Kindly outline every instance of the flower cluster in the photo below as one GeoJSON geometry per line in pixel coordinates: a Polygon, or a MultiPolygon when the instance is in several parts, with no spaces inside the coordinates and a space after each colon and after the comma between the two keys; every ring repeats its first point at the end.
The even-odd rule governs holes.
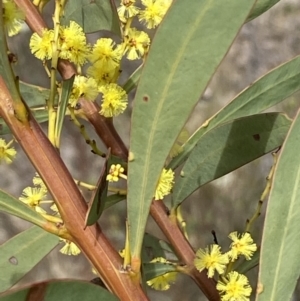
{"type": "Polygon", "coordinates": [[[145,55],[148,51],[150,43],[150,39],[148,35],[148,34],[143,31],[139,31],[135,28],[131,28],[128,30],[128,34],[126,37],[126,41],[124,44],[124,54],[127,54],[127,58],[130,60],[135,60],[144,57],[145,55]]]}
{"type": "Polygon", "coordinates": [[[150,29],[157,27],[161,22],[171,4],[171,0],[142,0],[142,4],[144,5],[144,9],[140,11],[140,13],[138,17],[141,22],[146,25],[147,28],[150,29]]]}
{"type": "Polygon", "coordinates": [[[73,86],[69,100],[69,104],[73,107],[75,107],[77,102],[80,97],[84,97],[86,100],[90,101],[94,101],[96,98],[98,94],[98,86],[94,78],[88,78],[84,76],[75,76],[73,86]]]}
{"type": "Polygon", "coordinates": [[[129,27],[134,17],[137,16],[138,20],[143,24],[149,29],[156,28],[161,22],[172,2],[172,0],[141,0],[143,6],[142,10],[135,5],[137,0],[122,0],[119,9],[118,7],[118,12],[120,20],[125,24],[124,29],[125,34],[124,41],[121,47],[129,60],[134,60],[143,58],[147,54],[149,47],[150,43],[150,39],[147,33],[143,31],[140,31],[133,27],[129,27]]]}
{"type": "Polygon", "coordinates": [[[65,244],[60,250],[61,253],[67,255],[71,255],[75,256],[81,253],[80,249],[78,248],[76,244],[68,240],[64,239],[60,239],[61,241],[65,243],[65,244]]]}
{"type": "Polygon", "coordinates": [[[162,200],[166,195],[170,194],[172,188],[174,183],[174,179],[175,173],[170,168],[169,170],[163,169],[159,180],[157,185],[154,198],[156,199],[154,200],[162,200]]]}
{"type": "MultiPolygon", "coordinates": [[[[179,272],[167,272],[163,274],[162,274],[151,279],[147,281],[147,284],[154,289],[162,291],[167,290],[170,288],[170,283],[176,282],[175,281],[177,277],[178,273],[179,272]]],[[[151,263],[158,263],[156,262],[163,263],[170,263],[165,258],[159,257],[152,260],[151,263]]]]}
{"type": "Polygon", "coordinates": [[[108,173],[106,179],[108,182],[118,182],[120,177],[127,179],[127,177],[124,173],[124,168],[119,164],[112,164],[108,173]]]}
{"type": "Polygon", "coordinates": [[[4,26],[7,33],[10,37],[15,35],[19,33],[22,27],[22,25],[25,19],[25,15],[23,11],[18,8],[18,7],[13,0],[3,0],[3,16],[4,26]]]}
{"type": "MultiPolygon", "coordinates": [[[[174,182],[175,173],[170,169],[168,170],[164,168],[165,169],[163,169],[156,187],[154,198],[156,200],[161,200],[170,193],[173,186],[174,182]]],[[[106,177],[107,182],[118,182],[120,177],[126,180],[127,180],[127,176],[124,173],[124,168],[119,164],[111,164],[110,168],[106,177]]]]}
{"type": "Polygon", "coordinates": [[[12,163],[12,161],[15,157],[17,152],[16,151],[13,147],[10,147],[13,142],[13,140],[8,143],[6,143],[4,139],[0,138],[0,164],[3,160],[4,161],[8,164],[12,163]]]}
{"type": "Polygon", "coordinates": [[[124,23],[126,23],[128,19],[135,17],[133,16],[138,16],[139,21],[146,25],[147,29],[152,29],[158,26],[161,22],[172,2],[172,0],[142,0],[143,9],[139,9],[139,8],[135,6],[136,0],[122,0],[119,9],[118,7],[118,12],[120,20],[124,23]]]}
{"type": "MultiPolygon", "coordinates": [[[[58,39],[59,56],[60,58],[68,60],[78,66],[82,66],[87,60],[88,56],[90,53],[90,45],[87,43],[85,34],[80,26],[75,22],[71,21],[69,26],[64,26],[60,27],[59,40],[58,39]]],[[[54,36],[53,30],[43,29],[41,36],[36,33],[34,33],[31,37],[29,46],[32,52],[38,59],[43,60],[48,60],[52,58],[52,47],[54,36]]]]}
{"type": "Polygon", "coordinates": [[[111,117],[116,116],[122,113],[123,113],[127,106],[128,98],[126,93],[124,89],[123,89],[115,83],[111,83],[111,84],[106,85],[99,88],[99,90],[102,94],[102,102],[101,107],[100,114],[106,117],[111,117]]]}
{"type": "MultiPolygon", "coordinates": [[[[58,37],[54,37],[54,29],[44,29],[40,34],[34,33],[31,37],[29,45],[32,53],[39,59],[45,62],[53,58],[61,58],[75,64],[79,73],[81,73],[81,67],[88,62],[91,64],[86,71],[88,77],[79,75],[75,78],[74,85],[70,96],[69,103],[71,107],[75,107],[79,98],[83,97],[88,100],[94,101],[98,95],[98,93],[102,93],[102,100],[100,114],[108,118],[116,116],[124,112],[127,107],[128,99],[126,92],[116,83],[120,74],[120,68],[122,57],[125,56],[130,60],[135,60],[144,58],[148,52],[150,44],[150,39],[147,33],[130,27],[131,23],[133,17],[137,16],[139,21],[144,24],[150,29],[159,25],[171,4],[172,0],[142,0],[143,9],[141,9],[135,6],[135,0],[122,0],[118,12],[120,19],[124,24],[123,39],[122,43],[118,44],[110,38],[101,38],[96,41],[94,45],[88,44],[85,33],[80,25],[73,21],[67,26],[60,26],[58,37]]],[[[12,0],[4,0],[8,2],[12,0]]]]}
{"type": "Polygon", "coordinates": [[[249,233],[244,233],[239,236],[237,232],[233,232],[228,236],[232,241],[229,252],[222,254],[220,246],[216,244],[209,246],[205,250],[199,249],[196,253],[196,257],[194,261],[195,267],[200,271],[207,270],[207,274],[209,278],[213,278],[215,271],[221,276],[216,288],[220,292],[221,300],[227,301],[232,301],[239,300],[248,301],[252,290],[249,284],[247,277],[235,271],[231,270],[233,262],[237,260],[239,256],[244,256],[249,261],[257,249],[257,247],[249,233]]]}
{"type": "Polygon", "coordinates": [[[233,271],[229,273],[224,278],[224,280],[220,280],[217,284],[217,289],[220,293],[222,301],[235,301],[237,300],[246,301],[250,300],[249,297],[252,291],[252,289],[249,284],[247,277],[235,271],[233,271]]]}
{"type": "MultiPolygon", "coordinates": [[[[120,64],[123,53],[129,50],[117,44],[111,38],[100,38],[92,47],[87,43],[85,34],[80,26],[76,22],[71,21],[69,26],[62,26],[59,33],[58,48],[58,57],[69,61],[80,67],[89,61],[92,65],[87,70],[88,77],[78,75],[75,78],[69,101],[70,107],[75,107],[79,98],[83,97],[87,100],[94,101],[100,92],[102,94],[102,102],[100,114],[106,117],[113,117],[123,113],[127,106],[128,100],[126,92],[120,86],[115,83],[120,73],[120,64]]],[[[43,29],[41,36],[35,33],[31,36],[30,43],[30,48],[33,54],[39,59],[43,61],[51,59],[53,55],[54,30],[43,29]]],[[[139,51],[143,53],[142,47],[139,51]]]]}
{"type": "Polygon", "coordinates": [[[214,275],[215,269],[219,274],[223,274],[229,261],[228,255],[227,254],[223,254],[222,255],[220,246],[219,246],[215,244],[205,248],[205,250],[201,249],[199,249],[196,253],[196,258],[194,263],[196,268],[201,272],[202,270],[207,269],[208,273],[207,271],[208,278],[212,278],[214,275]]]}
{"type": "Polygon", "coordinates": [[[88,58],[92,64],[87,70],[87,74],[92,77],[96,80],[98,85],[101,86],[112,83],[119,77],[120,63],[122,56],[122,52],[120,46],[115,43],[112,39],[108,38],[100,38],[93,46],[91,52],[88,58]]]}
{"type": "Polygon", "coordinates": [[[43,189],[35,187],[27,187],[23,190],[22,195],[19,199],[21,201],[26,204],[33,209],[39,213],[46,214],[46,212],[40,205],[48,192],[43,189]]]}
{"type": "MultiPolygon", "coordinates": [[[[19,198],[19,200],[26,204],[30,207],[37,212],[41,214],[47,219],[51,220],[52,215],[48,215],[46,210],[40,206],[46,204],[51,204],[53,205],[49,208],[54,211],[54,214],[58,217],[60,217],[56,204],[51,200],[44,200],[47,195],[48,191],[46,186],[40,176],[36,172],[36,174],[33,180],[34,187],[27,187],[23,190],[22,194],[19,198]]],[[[66,244],[60,249],[61,254],[72,255],[77,255],[81,252],[77,245],[70,241],[64,239],[60,239],[66,244]]]]}

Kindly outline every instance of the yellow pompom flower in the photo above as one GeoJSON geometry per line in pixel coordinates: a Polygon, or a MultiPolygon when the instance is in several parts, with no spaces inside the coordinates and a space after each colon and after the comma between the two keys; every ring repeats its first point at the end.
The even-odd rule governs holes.
{"type": "Polygon", "coordinates": [[[106,180],[110,182],[118,182],[118,181],[120,177],[126,179],[127,179],[127,176],[123,174],[124,172],[124,168],[119,164],[112,164],[110,168],[109,173],[107,175],[106,180]]]}
{"type": "Polygon", "coordinates": [[[71,255],[75,256],[81,253],[80,249],[78,248],[76,244],[70,241],[65,239],[60,239],[65,243],[64,247],[60,249],[60,252],[63,254],[71,256],[69,255],[71,255]]]}
{"type": "Polygon", "coordinates": [[[128,31],[128,35],[126,41],[124,53],[125,55],[127,52],[127,57],[129,60],[133,60],[142,58],[148,51],[148,50],[150,43],[150,39],[147,33],[143,32],[144,31],[139,31],[135,28],[130,28],[128,31]]]}
{"type": "Polygon", "coordinates": [[[231,249],[228,253],[228,254],[232,260],[233,260],[237,259],[239,255],[241,255],[245,256],[246,260],[250,260],[253,255],[253,254],[257,249],[257,247],[255,243],[253,243],[253,239],[252,239],[250,234],[249,233],[245,233],[240,236],[240,238],[237,232],[233,232],[229,234],[229,238],[233,241],[231,245],[231,249]]]}
{"type": "Polygon", "coordinates": [[[218,281],[216,288],[220,292],[221,298],[222,301],[249,301],[250,299],[249,297],[252,291],[252,289],[249,284],[247,277],[235,271],[233,271],[228,274],[225,279],[218,281]]]}
{"type": "Polygon", "coordinates": [[[16,35],[21,30],[22,26],[23,23],[25,19],[25,15],[23,11],[17,6],[13,0],[3,0],[3,17],[4,25],[8,35],[9,37],[16,35]]]}
{"type": "Polygon", "coordinates": [[[34,186],[38,186],[47,193],[47,188],[45,184],[38,173],[35,173],[35,177],[33,177],[33,182],[34,186]]]}
{"type": "Polygon", "coordinates": [[[102,61],[97,61],[91,66],[87,69],[87,73],[90,77],[94,78],[97,82],[98,86],[102,86],[111,83],[117,76],[119,72],[119,66],[111,68],[107,65],[103,65],[102,61]]]}
{"type": "Polygon", "coordinates": [[[80,97],[84,97],[85,99],[90,101],[94,101],[98,94],[98,88],[97,83],[94,78],[89,78],[82,76],[76,76],[74,80],[72,91],[69,100],[70,106],[75,107],[77,102],[80,97]]]}
{"type": "Polygon", "coordinates": [[[100,65],[97,67],[101,68],[101,66],[108,69],[113,69],[119,65],[121,60],[122,54],[119,47],[118,46],[117,48],[115,43],[112,39],[108,38],[102,38],[97,40],[96,44],[93,46],[91,55],[88,57],[92,64],[96,62],[100,65]]]}
{"type": "Polygon", "coordinates": [[[77,65],[82,66],[87,60],[87,58],[90,53],[90,47],[87,43],[85,34],[82,29],[80,25],[73,21],[71,21],[69,26],[61,28],[60,35],[60,52],[59,57],[70,61],[77,65]]]}
{"type": "Polygon", "coordinates": [[[22,195],[19,199],[21,201],[29,206],[39,213],[45,214],[46,212],[45,210],[40,207],[40,204],[45,196],[46,196],[46,194],[45,190],[36,187],[32,188],[31,187],[27,187],[23,190],[22,195]]]}
{"type": "Polygon", "coordinates": [[[222,255],[220,246],[214,244],[207,247],[204,249],[206,250],[200,249],[196,252],[196,257],[194,260],[194,265],[200,272],[205,269],[209,270],[207,271],[208,278],[212,278],[214,275],[215,269],[220,275],[223,274],[229,261],[228,255],[227,254],[223,254],[222,255]]]}
{"type": "Polygon", "coordinates": [[[169,7],[171,3],[170,1],[162,0],[142,0],[142,3],[145,7],[145,9],[140,11],[139,17],[139,21],[140,21],[145,24],[147,28],[151,29],[157,27],[161,22],[169,7]]]}
{"type": "MultiPolygon", "coordinates": [[[[170,287],[170,283],[171,283],[175,282],[178,272],[168,272],[166,273],[158,276],[152,279],[147,281],[147,284],[151,287],[156,290],[164,291],[169,289],[170,287]]],[[[151,262],[156,263],[154,262],[168,263],[168,261],[164,258],[160,257],[152,260],[151,262]]]]}
{"type": "Polygon", "coordinates": [[[126,23],[127,19],[136,16],[139,12],[139,8],[135,6],[135,4],[136,0],[122,0],[120,4],[120,8],[119,6],[117,10],[120,20],[124,23],[126,23]]]}
{"type": "Polygon", "coordinates": [[[13,142],[13,140],[8,143],[6,143],[4,139],[0,138],[0,164],[3,160],[4,161],[8,164],[12,163],[12,161],[15,157],[17,153],[15,149],[12,147],[10,147],[13,142]]]}
{"type": "Polygon", "coordinates": [[[102,100],[101,109],[99,113],[104,116],[107,117],[111,117],[116,116],[122,113],[123,113],[127,106],[128,101],[128,97],[125,90],[121,88],[121,87],[114,83],[112,83],[107,85],[99,87],[99,90],[102,94],[102,100]]]}
{"type": "Polygon", "coordinates": [[[154,198],[156,199],[154,200],[162,200],[166,195],[170,194],[172,188],[174,183],[174,177],[175,173],[170,168],[169,170],[163,169],[159,180],[157,185],[154,198]]]}
{"type": "Polygon", "coordinates": [[[38,59],[43,60],[48,60],[52,58],[52,42],[54,37],[54,33],[53,30],[50,30],[44,29],[41,36],[40,36],[36,33],[35,33],[31,36],[29,46],[31,50],[31,51],[38,59]]]}

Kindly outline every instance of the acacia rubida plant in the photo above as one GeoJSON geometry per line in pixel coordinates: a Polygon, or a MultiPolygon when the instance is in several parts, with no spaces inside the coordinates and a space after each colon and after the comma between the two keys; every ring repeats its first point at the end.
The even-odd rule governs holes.
{"type": "MultiPolygon", "coordinates": [[[[296,202],[299,164],[289,164],[288,159],[294,156],[298,117],[292,120],[282,113],[259,113],[281,101],[299,89],[299,56],[276,68],[239,94],[227,105],[190,135],[184,126],[194,107],[243,24],[262,14],[278,1],[221,2],[216,0],[194,1],[187,4],[178,0],[122,0],[117,6],[109,0],[92,2],[56,0],[52,18],[52,26],[48,29],[41,13],[49,1],[3,0],[2,5],[1,31],[0,108],[1,121],[0,134],[11,133],[11,140],[0,139],[0,158],[2,164],[12,164],[17,154],[12,144],[17,141],[37,171],[32,177],[32,186],[24,188],[22,195],[12,196],[0,190],[0,210],[27,220],[36,225],[1,245],[6,278],[1,285],[2,296],[0,300],[35,300],[34,289],[39,289],[49,300],[68,297],[69,290],[76,293],[76,298],[114,300],[148,300],[147,289],[167,290],[181,272],[196,283],[208,300],[249,300],[254,291],[249,283],[246,272],[260,263],[260,273],[257,286],[257,300],[271,300],[275,296],[284,300],[290,296],[294,287],[290,285],[284,292],[280,288],[282,284],[296,279],[297,265],[289,267],[289,277],[279,276],[278,269],[287,265],[282,251],[291,241],[284,231],[292,231],[297,217],[296,202]],[[269,152],[273,155],[274,161],[256,210],[247,222],[243,232],[234,231],[228,234],[228,246],[220,246],[215,236],[214,242],[195,251],[189,242],[186,224],[180,210],[182,202],[198,188],[269,152]],[[88,258],[95,273],[103,283],[101,287],[86,283],[72,282],[67,288],[62,281],[23,288],[21,296],[10,288],[48,253],[56,244],[61,244],[60,252],[73,257],[82,252],[88,258]],[[87,183],[82,179],[74,179],[60,156],[63,123],[66,117],[71,118],[97,159],[104,160],[98,183],[87,183]],[[13,35],[19,34],[24,21],[32,31],[28,47],[49,76],[49,90],[20,81],[14,70],[14,55],[9,52],[7,40],[13,35]],[[126,237],[123,251],[115,250],[98,221],[107,208],[125,199],[127,203],[126,237]],[[128,150],[112,121],[128,109],[128,92],[137,89],[132,105],[130,143],[128,150]],[[270,190],[271,194],[262,242],[255,242],[251,236],[252,227],[270,190]],[[168,240],[163,241],[151,235],[145,235],[145,225],[150,214],[168,240]],[[118,80],[125,62],[130,63],[137,59],[141,64],[121,87],[118,80]],[[87,120],[107,148],[101,150],[88,134],[81,119],[87,120]],[[103,37],[91,42],[87,38],[88,33],[109,29],[117,38],[103,37]],[[86,202],[79,188],[93,190],[92,201],[86,202]],[[279,205],[282,188],[291,192],[285,197],[291,201],[279,205]],[[36,256],[23,267],[22,259],[34,252],[36,256]],[[282,240],[274,241],[272,234],[275,226],[282,240]],[[288,182],[283,180],[287,164],[291,175],[288,182]],[[13,246],[17,243],[25,246],[15,253],[13,246]],[[39,125],[47,121],[47,134],[39,125]],[[172,200],[168,208],[165,203],[166,196],[172,200]],[[35,250],[36,243],[43,246],[39,251],[35,250]],[[282,214],[281,223],[273,222],[282,214]],[[24,99],[25,90],[32,97],[24,99]],[[18,278],[6,276],[18,273],[18,278]]],[[[295,258],[293,246],[289,259],[295,258]]]]}

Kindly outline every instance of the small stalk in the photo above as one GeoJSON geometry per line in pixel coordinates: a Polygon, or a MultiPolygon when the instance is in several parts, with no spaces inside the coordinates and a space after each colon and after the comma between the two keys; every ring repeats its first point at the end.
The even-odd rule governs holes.
{"type": "Polygon", "coordinates": [[[52,58],[51,62],[50,81],[50,91],[49,100],[47,101],[49,121],[48,126],[48,135],[49,139],[54,146],[59,147],[55,143],[55,130],[56,118],[57,112],[55,108],[55,97],[57,92],[56,79],[56,75],[59,55],[60,51],[59,46],[59,42],[60,20],[60,16],[62,12],[63,7],[62,6],[64,1],[56,0],[55,3],[55,9],[53,17],[54,31],[54,38],[52,42],[52,58]]]}

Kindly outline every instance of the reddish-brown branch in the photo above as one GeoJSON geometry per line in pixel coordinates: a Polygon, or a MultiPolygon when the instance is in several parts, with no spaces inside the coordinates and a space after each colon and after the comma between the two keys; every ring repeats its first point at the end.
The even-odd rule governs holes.
{"type": "Polygon", "coordinates": [[[84,220],[87,209],[86,204],[74,181],[57,152],[43,132],[38,124],[29,112],[28,123],[25,124],[19,121],[15,116],[13,100],[2,77],[0,77],[0,114],[10,128],[15,138],[21,146],[30,160],[37,170],[45,182],[57,205],[64,221],[65,226],[73,238],[101,275],[103,281],[109,289],[113,291],[121,300],[131,301],[136,300],[148,300],[140,286],[133,283],[128,275],[120,272],[122,262],[119,255],[110,244],[102,232],[98,224],[84,229],[84,220]]]}
{"type": "MultiPolygon", "coordinates": [[[[90,102],[83,99],[80,99],[78,102],[84,115],[94,127],[96,132],[102,141],[113,141],[113,145],[117,145],[120,147],[115,147],[115,150],[113,154],[121,158],[127,162],[128,158],[128,151],[127,149],[114,127],[112,118],[103,118],[99,113],[100,109],[96,103],[90,102]]],[[[106,144],[107,147],[110,147],[110,144],[106,144]]]]}
{"type": "Polygon", "coordinates": [[[182,260],[188,267],[190,275],[210,301],[219,301],[220,299],[219,293],[217,292],[215,283],[212,279],[208,279],[206,273],[202,272],[200,273],[194,266],[193,262],[195,257],[195,253],[193,249],[179,228],[176,219],[171,220],[168,215],[168,210],[162,201],[153,201],[151,205],[150,210],[151,215],[160,228],[167,238],[173,247],[180,260],[182,260]]]}

